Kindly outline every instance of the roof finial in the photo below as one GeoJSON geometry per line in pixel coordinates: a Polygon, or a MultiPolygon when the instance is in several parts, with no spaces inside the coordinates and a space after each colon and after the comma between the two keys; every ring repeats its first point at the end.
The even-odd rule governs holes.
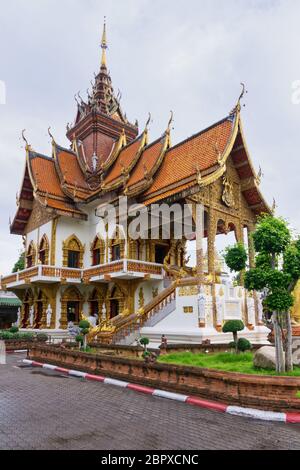
{"type": "MultiPolygon", "coordinates": [[[[249,93],[248,92],[246,89],[245,84],[242,82],[241,81],[242,90],[240,94],[238,99],[237,104],[230,113],[230,115],[231,117],[237,113],[239,113],[241,110],[241,101],[245,94],[249,93]]],[[[245,103],[243,106],[245,107],[245,103]]]]}
{"type": "Polygon", "coordinates": [[[101,67],[105,67],[105,69],[107,65],[106,58],[106,50],[108,46],[107,45],[106,26],[106,17],[104,17],[104,22],[102,38],[101,44],[102,52],[101,67]]]}
{"type": "Polygon", "coordinates": [[[51,126],[49,126],[48,129],[48,134],[50,137],[53,143],[55,140],[51,132],[51,126]]]}
{"type": "Polygon", "coordinates": [[[30,150],[31,147],[30,146],[27,139],[26,139],[25,135],[26,129],[23,129],[22,132],[22,137],[25,143],[25,148],[26,150],[30,150]]]}
{"type": "Polygon", "coordinates": [[[245,87],[245,84],[242,82],[241,81],[242,90],[238,100],[238,104],[239,106],[242,99],[243,98],[245,93],[247,94],[248,92],[245,87]]]}
{"type": "Polygon", "coordinates": [[[171,129],[171,125],[174,119],[174,114],[172,110],[170,112],[171,114],[170,119],[168,123],[168,126],[167,129],[169,133],[171,129]]]}
{"type": "Polygon", "coordinates": [[[271,210],[272,215],[273,215],[274,217],[275,213],[277,206],[275,198],[273,196],[273,202],[271,210]]]}
{"type": "Polygon", "coordinates": [[[148,119],[145,126],[145,130],[148,130],[148,127],[151,121],[151,116],[152,118],[150,111],[149,114],[148,119]]]}

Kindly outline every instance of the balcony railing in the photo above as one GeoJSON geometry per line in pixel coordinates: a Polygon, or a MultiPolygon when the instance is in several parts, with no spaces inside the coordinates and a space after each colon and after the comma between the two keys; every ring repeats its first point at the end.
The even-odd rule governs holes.
{"type": "Polygon", "coordinates": [[[143,277],[149,275],[157,279],[162,278],[163,274],[163,266],[159,264],[136,260],[130,260],[125,259],[84,269],[79,269],[63,267],[57,267],[45,265],[38,265],[1,278],[1,285],[2,289],[17,288],[21,288],[36,282],[52,283],[59,282],[77,283],[81,282],[106,281],[110,278],[132,278],[143,277]]]}

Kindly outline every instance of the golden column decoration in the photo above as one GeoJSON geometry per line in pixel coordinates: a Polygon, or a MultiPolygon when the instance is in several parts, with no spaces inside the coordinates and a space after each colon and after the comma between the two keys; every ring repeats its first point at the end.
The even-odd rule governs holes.
{"type": "Polygon", "coordinates": [[[58,220],[58,217],[57,217],[52,220],[51,235],[51,249],[50,264],[53,266],[55,266],[56,260],[56,236],[58,220]]]}
{"type": "Polygon", "coordinates": [[[212,299],[213,317],[214,325],[216,329],[218,328],[217,321],[217,311],[216,300],[215,277],[215,241],[217,226],[217,220],[216,215],[214,209],[210,206],[208,216],[208,238],[207,242],[208,250],[207,249],[208,257],[208,272],[212,285],[212,299]]]}

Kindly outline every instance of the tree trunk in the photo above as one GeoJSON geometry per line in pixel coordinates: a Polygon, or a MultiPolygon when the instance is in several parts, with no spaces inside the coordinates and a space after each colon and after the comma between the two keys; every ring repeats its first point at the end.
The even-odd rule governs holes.
{"type": "Polygon", "coordinates": [[[237,332],[233,332],[233,336],[235,345],[235,352],[238,353],[238,349],[237,344],[238,343],[237,332]]]}
{"type": "Polygon", "coordinates": [[[285,372],[285,367],[283,349],[283,345],[281,329],[279,324],[278,317],[278,312],[274,312],[273,314],[274,334],[275,339],[276,361],[276,372],[281,373],[285,372]]]}
{"type": "Polygon", "coordinates": [[[84,351],[86,351],[87,345],[87,335],[84,335],[84,341],[83,345],[84,351]]]}
{"type": "Polygon", "coordinates": [[[292,348],[292,325],[291,320],[290,311],[288,311],[286,317],[287,329],[286,348],[286,371],[288,372],[293,370],[292,348]]]}

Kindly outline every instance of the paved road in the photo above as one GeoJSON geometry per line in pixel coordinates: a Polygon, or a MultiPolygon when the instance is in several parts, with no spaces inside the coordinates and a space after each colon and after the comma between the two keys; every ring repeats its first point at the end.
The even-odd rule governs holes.
{"type": "Polygon", "coordinates": [[[0,366],[0,449],[59,449],[134,450],[191,450],[216,449],[300,449],[300,426],[280,423],[268,423],[241,418],[201,409],[181,403],[140,394],[113,386],[90,382],[75,378],[67,378],[55,372],[28,368],[19,368],[21,359],[20,355],[9,355],[7,366],[0,366]]]}

